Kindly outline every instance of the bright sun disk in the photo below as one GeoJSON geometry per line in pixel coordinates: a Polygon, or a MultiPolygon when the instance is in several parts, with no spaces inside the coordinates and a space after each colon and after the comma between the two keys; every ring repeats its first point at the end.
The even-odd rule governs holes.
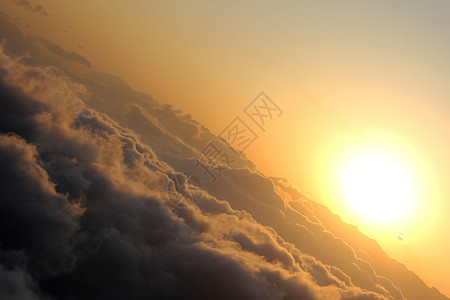
{"type": "Polygon", "coordinates": [[[341,190],[341,194],[355,212],[361,217],[377,221],[397,221],[406,217],[413,207],[416,199],[416,187],[411,173],[405,165],[398,159],[391,155],[378,152],[367,152],[353,156],[342,165],[339,178],[339,186],[341,190]]]}

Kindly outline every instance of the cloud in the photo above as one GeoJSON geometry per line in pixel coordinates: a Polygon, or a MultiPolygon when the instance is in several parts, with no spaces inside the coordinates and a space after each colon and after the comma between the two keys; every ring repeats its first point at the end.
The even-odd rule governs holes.
{"type": "Polygon", "coordinates": [[[76,230],[75,217],[81,214],[81,210],[76,205],[72,204],[64,197],[56,193],[45,172],[36,161],[36,149],[17,136],[8,136],[2,135],[0,139],[0,165],[3,172],[0,176],[2,195],[0,218],[0,232],[2,248],[10,250],[24,251],[28,259],[27,263],[33,265],[34,275],[38,277],[53,274],[71,263],[71,254],[68,236],[76,230]]]}
{"type": "MultiPolygon", "coordinates": [[[[36,295],[60,299],[75,298],[99,298],[230,299],[403,299],[403,291],[411,299],[445,299],[428,292],[419,279],[401,282],[407,271],[399,267],[391,273],[384,266],[398,266],[379,249],[359,233],[351,232],[356,238],[342,237],[339,221],[329,223],[333,218],[313,202],[306,199],[286,182],[283,186],[271,179],[255,173],[254,164],[242,157],[237,160],[216,183],[211,183],[195,165],[195,157],[208,141],[217,138],[190,116],[167,105],[158,105],[150,96],[134,91],[118,77],[95,73],[76,76],[84,85],[73,82],[58,69],[51,67],[31,68],[3,54],[0,58],[2,100],[0,104],[0,130],[7,146],[5,155],[18,166],[28,164],[41,179],[37,182],[34,176],[14,177],[18,184],[11,186],[45,187],[53,197],[36,197],[36,203],[45,208],[49,202],[57,213],[45,214],[54,225],[51,216],[58,215],[65,225],[60,233],[50,234],[37,222],[43,245],[50,245],[56,238],[63,250],[50,264],[27,263],[37,260],[36,251],[30,246],[21,251],[17,245],[6,250],[0,237],[0,278],[10,292],[15,285],[14,295],[36,295]],[[180,188],[181,207],[173,207],[167,196],[166,189],[172,178],[186,179],[185,173],[197,176],[204,191],[197,206],[191,206],[180,188]],[[371,247],[359,246],[354,240],[362,241],[371,247]],[[21,151],[28,154],[13,160],[21,151]],[[62,203],[70,210],[58,210],[62,203]]],[[[49,65],[56,57],[47,52],[49,65]]],[[[5,168],[5,174],[13,173],[16,168],[5,168]]]]}
{"type": "Polygon", "coordinates": [[[64,60],[84,65],[85,66],[90,68],[91,67],[91,63],[87,59],[80,55],[76,53],[72,52],[68,52],[58,45],[54,44],[51,42],[41,37],[37,36],[35,36],[36,41],[37,40],[43,45],[52,53],[57,56],[64,59],[64,60]]]}
{"type": "Polygon", "coordinates": [[[51,16],[51,14],[50,14],[46,11],[42,5],[38,5],[36,6],[31,10],[34,12],[39,12],[41,15],[46,16],[51,16]]]}
{"type": "Polygon", "coordinates": [[[20,300],[24,299],[37,300],[36,288],[35,284],[31,278],[27,273],[22,270],[18,269],[7,270],[2,266],[0,264],[0,296],[3,299],[20,300]]]}
{"type": "Polygon", "coordinates": [[[165,195],[165,186],[172,175],[184,176],[159,158],[149,146],[142,144],[132,131],[124,128],[108,117],[85,106],[84,100],[90,96],[84,87],[71,81],[53,68],[31,68],[1,54],[0,59],[2,100],[0,104],[0,162],[2,169],[1,187],[2,191],[0,239],[1,260],[0,279],[11,297],[52,297],[62,299],[70,298],[191,299],[388,299],[382,295],[362,289],[340,279],[331,272],[330,268],[286,242],[272,229],[257,223],[249,213],[232,209],[230,205],[206,193],[199,207],[172,208],[165,195]]]}
{"type": "Polygon", "coordinates": [[[30,9],[31,11],[32,7],[29,1],[27,0],[15,0],[14,2],[18,5],[19,5],[27,9],[30,9]]]}
{"type": "Polygon", "coordinates": [[[52,15],[47,12],[43,6],[44,5],[39,4],[35,6],[31,6],[33,5],[27,0],[13,0],[14,3],[28,10],[39,13],[43,16],[47,16],[45,17],[52,16],[52,15]]]}

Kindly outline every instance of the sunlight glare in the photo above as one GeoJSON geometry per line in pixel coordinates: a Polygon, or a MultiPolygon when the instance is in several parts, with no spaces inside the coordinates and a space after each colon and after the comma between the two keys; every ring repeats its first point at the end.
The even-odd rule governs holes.
{"type": "Polygon", "coordinates": [[[385,153],[375,152],[366,152],[351,157],[342,166],[340,174],[340,187],[342,195],[352,209],[363,218],[367,218],[379,222],[397,221],[406,217],[413,208],[416,198],[416,186],[411,173],[405,165],[397,158],[391,155],[385,153]]]}

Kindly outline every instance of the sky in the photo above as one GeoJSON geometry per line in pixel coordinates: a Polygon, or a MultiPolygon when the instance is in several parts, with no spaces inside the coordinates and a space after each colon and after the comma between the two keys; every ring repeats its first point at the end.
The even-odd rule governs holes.
{"type": "Polygon", "coordinates": [[[287,178],[313,199],[327,206],[347,222],[357,225],[363,233],[377,240],[390,256],[405,264],[430,284],[450,296],[450,271],[447,256],[450,251],[450,224],[448,220],[450,189],[447,183],[450,173],[449,151],[450,147],[450,88],[446,79],[450,77],[449,1],[274,1],[128,1],[112,0],[74,1],[43,0],[30,2],[32,7],[41,4],[49,16],[9,1],[4,3],[2,10],[19,19],[25,32],[40,35],[70,51],[76,52],[87,58],[95,69],[120,76],[134,88],[150,94],[158,101],[168,103],[189,113],[213,132],[219,134],[236,116],[245,117],[243,110],[263,90],[283,111],[283,115],[271,122],[265,132],[255,129],[260,137],[244,152],[264,174],[287,178]],[[348,157],[362,151],[374,149],[391,153],[411,170],[417,186],[417,203],[406,218],[384,223],[371,222],[352,211],[339,192],[338,181],[339,165],[348,157]],[[406,234],[409,243],[400,243],[395,235],[400,230],[406,234]]]}

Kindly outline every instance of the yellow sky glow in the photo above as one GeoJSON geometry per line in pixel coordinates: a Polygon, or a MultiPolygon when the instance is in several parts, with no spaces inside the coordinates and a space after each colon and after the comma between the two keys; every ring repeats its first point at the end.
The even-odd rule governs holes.
{"type": "MultiPolygon", "coordinates": [[[[450,175],[448,152],[450,148],[450,92],[447,81],[450,76],[448,57],[450,45],[446,28],[447,16],[425,7],[417,0],[404,5],[383,1],[366,6],[361,3],[352,5],[309,3],[290,4],[250,1],[238,4],[195,1],[190,5],[183,5],[170,1],[109,1],[41,0],[50,12],[55,12],[53,17],[44,19],[11,3],[5,3],[4,11],[20,18],[23,25],[30,24],[32,29],[29,33],[41,35],[71,51],[77,51],[91,61],[97,70],[122,76],[134,88],[152,94],[158,101],[169,103],[190,113],[215,133],[219,133],[260,91],[265,91],[285,112],[246,152],[264,174],[287,177],[315,200],[325,204],[347,222],[357,225],[362,232],[377,240],[390,256],[405,264],[432,285],[449,295],[450,267],[444,264],[450,251],[450,226],[446,213],[450,212],[448,179],[450,175]],[[348,188],[359,169],[368,167],[378,173],[370,180],[383,179],[388,191],[364,191],[348,188]],[[386,205],[371,218],[354,212],[359,203],[355,201],[365,193],[369,199],[389,194],[384,200],[386,205]],[[396,199],[402,199],[387,220],[382,220],[384,208],[396,199]],[[352,163],[352,156],[383,151],[381,156],[373,155],[352,163]],[[408,236],[408,244],[399,243],[394,234],[400,230],[408,236]],[[380,173],[387,169],[390,173],[384,178],[380,173]],[[83,51],[77,47],[81,42],[84,46],[83,51]]],[[[361,190],[372,188],[361,180],[361,190]]],[[[371,207],[367,203],[360,211],[371,207]]]]}

